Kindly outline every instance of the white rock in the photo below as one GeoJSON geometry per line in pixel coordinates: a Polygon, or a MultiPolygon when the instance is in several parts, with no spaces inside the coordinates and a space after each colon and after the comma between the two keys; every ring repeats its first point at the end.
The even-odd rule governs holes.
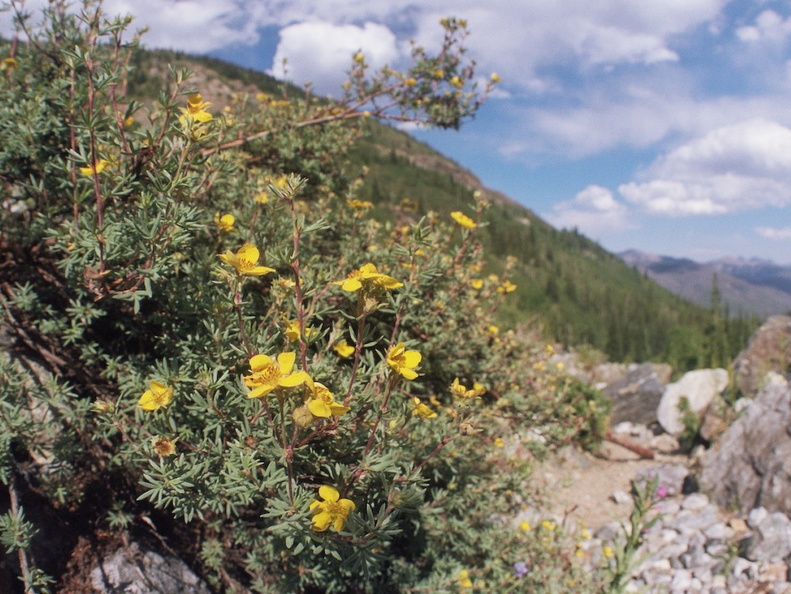
{"type": "Polygon", "coordinates": [[[747,522],[748,526],[754,529],[769,515],[769,511],[762,507],[758,507],[751,510],[748,515],[747,522]]]}
{"type": "Polygon", "coordinates": [[[709,503],[709,499],[705,494],[699,493],[693,493],[684,498],[681,504],[682,509],[693,511],[699,511],[705,508],[709,503]]]}
{"type": "Polygon", "coordinates": [[[622,505],[630,502],[631,498],[629,494],[622,490],[619,490],[612,493],[611,497],[613,501],[617,504],[622,505]]]}
{"type": "Polygon", "coordinates": [[[670,384],[666,387],[657,410],[657,418],[666,432],[675,435],[679,435],[683,432],[684,428],[678,406],[683,396],[687,399],[691,411],[697,413],[704,412],[714,398],[728,386],[728,372],[724,369],[704,369],[688,372],[677,382],[670,384]]]}

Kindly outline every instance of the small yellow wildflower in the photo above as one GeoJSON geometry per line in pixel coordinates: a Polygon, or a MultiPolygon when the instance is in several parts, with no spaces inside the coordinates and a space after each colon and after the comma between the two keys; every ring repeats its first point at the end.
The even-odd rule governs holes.
{"type": "Polygon", "coordinates": [[[210,107],[211,103],[204,101],[202,95],[196,92],[188,97],[187,108],[181,108],[182,114],[179,119],[180,123],[184,124],[188,117],[195,121],[203,123],[210,121],[212,119],[212,115],[206,111],[206,107],[210,107]]]}
{"type": "Polygon", "coordinates": [[[243,378],[244,384],[252,390],[248,393],[248,398],[256,398],[265,396],[279,387],[295,387],[310,380],[310,376],[304,371],[293,371],[296,355],[292,352],[284,352],[277,356],[276,360],[264,354],[256,355],[250,359],[251,374],[243,378]]]}
{"type": "Polygon", "coordinates": [[[340,417],[351,409],[335,401],[334,396],[324,384],[317,382],[313,382],[312,379],[307,381],[312,393],[312,398],[306,405],[313,416],[321,418],[328,418],[331,416],[340,417]]]}
{"type": "Polygon", "coordinates": [[[532,528],[531,524],[526,520],[522,520],[524,521],[520,522],[519,529],[524,532],[529,532],[532,528]]]}
{"type": "Polygon", "coordinates": [[[387,353],[386,359],[389,366],[392,370],[400,374],[405,378],[409,380],[415,380],[419,375],[415,370],[422,360],[422,356],[420,352],[413,350],[407,350],[403,343],[399,343],[389,349],[387,353]]]}
{"type": "Polygon", "coordinates": [[[498,437],[494,440],[493,445],[498,448],[503,448],[504,446],[504,442],[502,438],[498,437]]]}
{"type": "Polygon", "coordinates": [[[495,325],[488,325],[486,329],[486,333],[490,336],[497,336],[499,333],[499,329],[500,328],[495,325]]]}
{"type": "Polygon", "coordinates": [[[79,168],[81,175],[88,177],[94,175],[94,173],[99,174],[103,172],[103,170],[111,163],[105,159],[101,159],[95,164],[95,169],[93,165],[89,165],[85,167],[81,167],[79,168]]]}
{"type": "Polygon", "coordinates": [[[333,350],[342,358],[348,358],[352,356],[355,351],[355,347],[350,345],[345,341],[343,341],[333,346],[333,350]]]}
{"type": "Polygon", "coordinates": [[[497,292],[501,294],[511,293],[517,289],[517,285],[514,284],[508,280],[505,280],[501,286],[497,288],[497,292]]]}
{"type": "Polygon", "coordinates": [[[391,290],[402,287],[403,284],[392,277],[378,272],[375,265],[371,263],[367,263],[357,270],[350,273],[345,280],[335,281],[331,284],[340,285],[344,291],[355,292],[361,290],[368,292],[372,292],[380,290],[391,290]]]}
{"type": "Polygon", "coordinates": [[[167,406],[171,401],[173,397],[173,388],[156,381],[152,381],[149,385],[149,389],[143,393],[138,402],[138,408],[149,411],[155,411],[164,406],[167,406]]]}
{"type": "Polygon", "coordinates": [[[465,229],[471,230],[477,227],[477,223],[470,218],[459,211],[453,211],[450,215],[456,222],[458,224],[465,229]]]}
{"type": "Polygon", "coordinates": [[[475,278],[477,279],[472,279],[470,285],[471,283],[472,288],[476,290],[480,290],[483,288],[484,284],[483,280],[479,278],[475,278]]]}
{"type": "Polygon", "coordinates": [[[412,416],[418,416],[425,419],[431,419],[437,417],[437,413],[427,405],[422,402],[418,397],[412,397],[414,408],[412,412],[412,416]]]}
{"type": "Polygon", "coordinates": [[[214,217],[214,221],[216,225],[221,232],[229,232],[233,229],[235,222],[235,218],[233,214],[228,214],[220,215],[220,213],[216,213],[214,217]]]}
{"type": "Polygon", "coordinates": [[[6,71],[11,72],[18,68],[18,63],[16,59],[12,57],[8,57],[0,61],[0,72],[6,71]]]}
{"type": "Polygon", "coordinates": [[[171,455],[175,452],[175,446],[169,438],[165,437],[158,437],[153,439],[153,446],[155,451],[159,456],[163,457],[167,457],[171,455]]]}
{"type": "Polygon", "coordinates": [[[255,203],[256,202],[263,205],[268,203],[269,201],[269,197],[267,191],[263,191],[258,193],[254,196],[255,203]]]}
{"type": "Polygon", "coordinates": [[[554,531],[555,527],[556,527],[554,523],[552,521],[548,520],[544,520],[542,523],[542,528],[548,531],[554,531]]]}
{"type": "Polygon", "coordinates": [[[591,533],[587,528],[583,528],[580,533],[583,539],[588,540],[592,539],[592,535],[591,533]]]}
{"type": "Polygon", "coordinates": [[[324,501],[315,500],[310,504],[310,508],[315,515],[312,520],[313,524],[313,529],[319,532],[325,531],[331,526],[335,531],[340,532],[343,528],[346,520],[350,512],[355,509],[355,505],[350,499],[341,499],[338,491],[333,487],[324,485],[319,488],[319,495],[324,501]]]}
{"type": "Polygon", "coordinates": [[[417,80],[413,77],[408,77],[404,82],[407,87],[412,87],[416,85],[417,84],[417,80]]]}
{"type": "Polygon", "coordinates": [[[501,81],[501,77],[496,73],[492,73],[490,77],[491,82],[495,83],[499,83],[501,81]]]}
{"type": "Polygon", "coordinates": [[[473,398],[482,396],[487,389],[476,381],[471,389],[467,389],[466,386],[460,383],[459,378],[455,378],[450,386],[450,390],[452,394],[460,398],[473,398]]]}
{"type": "Polygon", "coordinates": [[[346,201],[347,206],[348,206],[355,210],[362,211],[372,208],[374,206],[372,202],[368,201],[364,201],[355,199],[350,199],[346,201]]]}
{"type": "Polygon", "coordinates": [[[364,61],[364,56],[365,55],[360,52],[356,52],[353,57],[353,61],[358,64],[362,64],[364,61]]]}
{"type": "Polygon", "coordinates": [[[451,85],[457,88],[461,88],[464,84],[462,80],[457,76],[453,76],[449,81],[451,85]]]}
{"type": "Polygon", "coordinates": [[[613,549],[609,546],[604,546],[602,551],[603,551],[604,556],[609,559],[615,557],[613,549]]]}
{"type": "Polygon", "coordinates": [[[472,588],[473,584],[469,577],[469,573],[467,569],[460,571],[458,579],[459,583],[462,588],[472,588]]]}
{"type": "Polygon", "coordinates": [[[130,115],[123,120],[123,127],[126,128],[130,128],[135,122],[135,117],[130,115]]]}
{"type": "Polygon", "coordinates": [[[287,290],[292,290],[296,287],[296,282],[292,279],[282,277],[278,279],[277,283],[282,289],[287,290]]]}
{"type": "Polygon", "coordinates": [[[229,251],[219,255],[222,260],[233,267],[240,275],[259,276],[275,272],[272,268],[257,265],[260,255],[259,250],[252,244],[246,243],[235,254],[229,251]]]}

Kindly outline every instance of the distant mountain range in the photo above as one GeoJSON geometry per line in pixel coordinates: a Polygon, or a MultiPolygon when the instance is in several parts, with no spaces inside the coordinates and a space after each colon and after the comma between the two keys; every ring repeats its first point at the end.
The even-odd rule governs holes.
{"type": "Polygon", "coordinates": [[[700,305],[710,305],[715,275],[722,302],[727,304],[732,314],[756,315],[762,317],[791,312],[791,266],[780,266],[770,261],[758,259],[724,258],[700,264],[690,259],[648,254],[633,249],[617,254],[622,260],[673,293],[700,305]]]}

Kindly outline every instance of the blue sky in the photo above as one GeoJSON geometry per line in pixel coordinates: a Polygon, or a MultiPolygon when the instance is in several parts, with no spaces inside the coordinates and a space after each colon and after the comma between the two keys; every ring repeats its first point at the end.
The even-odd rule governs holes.
{"type": "MultiPolygon", "coordinates": [[[[630,248],[703,261],[720,257],[757,257],[791,265],[791,1],[725,0],[480,0],[105,0],[106,12],[134,14],[136,25],[150,27],[143,44],[212,55],[282,77],[281,59],[288,58],[288,78],[297,85],[310,81],[318,92],[337,95],[352,54],[361,49],[373,66],[407,64],[410,38],[431,49],[440,43],[439,18],[451,16],[468,19],[471,35],[467,43],[483,80],[496,71],[503,80],[476,119],[457,132],[416,130],[411,132],[475,173],[487,187],[500,190],[558,227],[575,227],[613,252],[630,248]]],[[[27,0],[31,9],[44,0],[27,0]]]]}

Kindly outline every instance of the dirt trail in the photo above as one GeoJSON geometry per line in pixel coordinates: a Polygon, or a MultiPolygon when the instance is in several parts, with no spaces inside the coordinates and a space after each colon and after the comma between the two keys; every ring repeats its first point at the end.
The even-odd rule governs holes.
{"type": "Polygon", "coordinates": [[[546,497],[547,509],[558,516],[567,517],[573,525],[577,520],[593,531],[612,521],[626,522],[632,509],[631,499],[624,503],[616,503],[612,495],[618,491],[630,493],[631,482],[640,470],[664,464],[687,465],[688,457],[675,455],[660,455],[654,460],[641,458],[629,450],[613,443],[605,442],[597,456],[591,454],[570,449],[564,449],[551,459],[537,466],[533,474],[533,478],[541,493],[546,497]]]}

